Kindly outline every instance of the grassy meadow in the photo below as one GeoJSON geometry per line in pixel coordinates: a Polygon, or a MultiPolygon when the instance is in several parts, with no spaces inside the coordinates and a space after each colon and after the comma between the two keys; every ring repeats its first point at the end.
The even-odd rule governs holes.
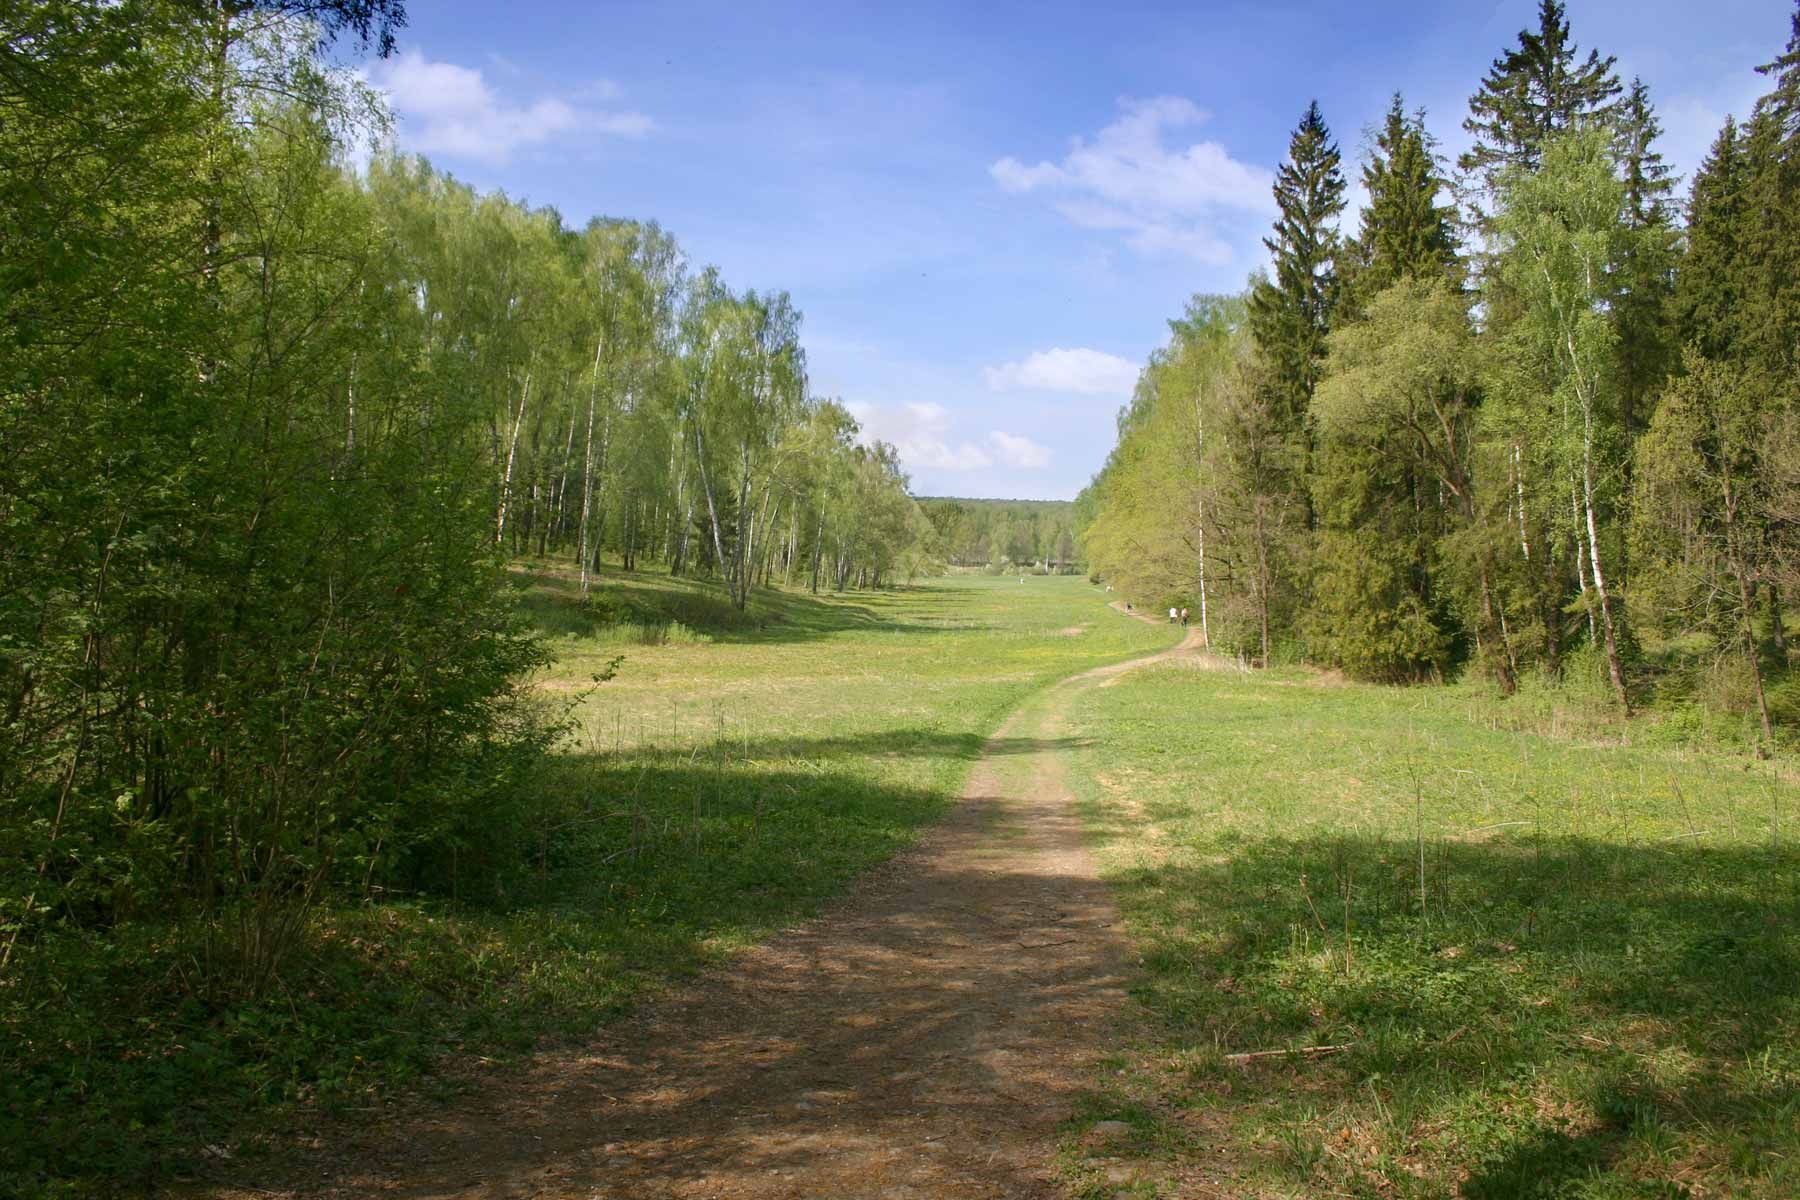
{"type": "Polygon", "coordinates": [[[1070,1137],[1064,1167],[1094,1195],[1113,1195],[1106,1164],[1129,1155],[1140,1195],[1589,1198],[1800,1195],[1800,811],[1795,780],[1745,755],[1561,738],[1503,728],[1490,703],[1463,690],[1356,687],[1301,674],[1148,668],[1079,697],[1072,729],[1085,740],[1071,771],[1146,966],[1140,993],[1150,1017],[1148,1042],[1120,1055],[1070,1137]],[[1132,1124],[1127,1144],[1101,1149],[1085,1128],[1109,1117],[1132,1124]]]}
{"type": "Polygon", "coordinates": [[[568,709],[568,742],[511,801],[512,845],[466,843],[447,867],[454,895],[374,894],[362,905],[317,911],[304,946],[271,993],[251,1000],[208,994],[195,983],[205,932],[179,920],[119,930],[109,939],[73,933],[44,940],[16,959],[0,995],[0,1195],[128,1195],[169,1180],[231,1171],[228,1162],[306,1133],[316,1110],[353,1110],[414,1089],[445,1094],[471,1065],[506,1061],[549,1037],[581,1035],[657,988],[806,913],[908,842],[952,799],[985,737],[1020,699],[1052,678],[1167,646],[1176,634],[1117,615],[1085,580],[963,577],[890,592],[826,596],[763,591],[739,614],[713,584],[609,571],[584,605],[569,572],[541,564],[514,575],[523,611],[555,647],[556,665],[534,684],[546,703],[568,709]],[[622,656],[609,683],[592,681],[622,656]]]}

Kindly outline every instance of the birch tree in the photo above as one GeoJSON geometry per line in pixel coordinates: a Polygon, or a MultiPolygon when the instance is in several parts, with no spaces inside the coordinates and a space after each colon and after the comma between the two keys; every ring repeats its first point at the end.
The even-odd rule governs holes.
{"type": "Polygon", "coordinates": [[[1501,176],[1494,266],[1519,309],[1502,336],[1494,391],[1511,402],[1501,415],[1537,426],[1528,444],[1541,448],[1540,465],[1549,479],[1565,486],[1570,518],[1558,526],[1561,544],[1573,550],[1584,604],[1591,606],[1603,644],[1608,675],[1619,707],[1630,711],[1621,646],[1625,637],[1624,610],[1609,580],[1609,564],[1619,544],[1612,529],[1625,446],[1619,404],[1614,306],[1620,264],[1626,260],[1632,233],[1624,217],[1625,191],[1616,174],[1608,131],[1595,127],[1547,140],[1538,170],[1515,168],[1501,176]]]}

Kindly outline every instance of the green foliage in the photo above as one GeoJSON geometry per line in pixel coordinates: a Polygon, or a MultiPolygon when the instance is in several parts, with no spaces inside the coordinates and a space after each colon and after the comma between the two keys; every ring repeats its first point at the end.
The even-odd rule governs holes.
{"type": "Polygon", "coordinates": [[[1703,685],[1719,652],[1778,676],[1787,669],[1785,601],[1800,589],[1800,550],[1787,545],[1800,503],[1800,135],[1800,23],[1785,52],[1762,68],[1772,87],[1741,126],[1729,120],[1695,181],[1685,230],[1678,233],[1656,111],[1643,80],[1620,85],[1611,56],[1576,50],[1562,4],[1542,0],[1537,25],[1499,56],[1471,102],[1466,127],[1475,135],[1452,206],[1425,120],[1394,95],[1362,167],[1369,198],[1355,238],[1340,245],[1332,223],[1343,197],[1336,153],[1315,105],[1307,111],[1277,181],[1272,276],[1251,281],[1246,337],[1228,356],[1213,355],[1203,313],[1171,321],[1174,338],[1148,361],[1106,466],[1076,502],[1078,531],[1097,574],[1149,608],[1199,601],[1210,644],[1265,659],[1292,652],[1368,679],[1425,680],[1467,664],[1506,693],[1599,651],[1619,710],[1659,696],[1672,705],[1736,703],[1755,689],[1703,685]],[[1693,489],[1658,475],[1658,499],[1633,499],[1633,475],[1686,435],[1642,446],[1665,391],[1685,406],[1684,424],[1713,422],[1683,393],[1681,349],[1690,343],[1757,407],[1762,448],[1739,481],[1774,532],[1748,560],[1748,595],[1735,595],[1693,489]],[[1467,265],[1457,257],[1457,227],[1482,239],[1467,265]],[[1641,641],[1632,614],[1641,604],[1648,619],[1641,641]]]}
{"type": "Polygon", "coordinates": [[[1634,535],[1646,592],[1660,602],[1655,610],[1666,634],[1705,630],[1717,651],[1742,656],[1751,676],[1754,701],[1766,745],[1775,738],[1763,684],[1755,599],[1756,589],[1775,584],[1785,531],[1771,504],[1774,473],[1764,459],[1772,443],[1777,412],[1742,368],[1710,362],[1695,349],[1687,357],[1684,376],[1668,387],[1648,434],[1639,441],[1634,535]]]}
{"type": "Polygon", "coordinates": [[[1430,278],[1451,274],[1457,263],[1453,208],[1439,202],[1445,187],[1433,140],[1426,130],[1423,110],[1409,116],[1396,92],[1372,152],[1362,169],[1362,181],[1369,198],[1360,215],[1360,235],[1347,245],[1342,267],[1344,303],[1352,315],[1372,296],[1408,276],[1430,278]]]}
{"type": "Polygon", "coordinates": [[[1068,573],[1081,573],[1087,562],[1076,552],[1074,507],[1070,501],[1036,501],[919,497],[919,506],[933,528],[939,553],[951,566],[972,567],[1009,565],[1017,569],[1057,570],[1068,573]]]}
{"type": "Polygon", "coordinates": [[[1363,177],[1371,199],[1361,215],[1361,233],[1348,252],[1345,314],[1361,317],[1331,334],[1331,356],[1308,413],[1317,441],[1309,485],[1319,534],[1304,635],[1310,655],[1368,679],[1413,680],[1448,665],[1454,638],[1447,588],[1438,576],[1438,543],[1451,526],[1467,523],[1472,501],[1468,412],[1472,408],[1474,347],[1465,306],[1442,285],[1457,265],[1449,210],[1437,202],[1442,180],[1421,113],[1408,119],[1396,94],[1363,177]],[[1430,504],[1425,492],[1434,482],[1443,500],[1430,504]]]}
{"type": "MultiPolygon", "coordinates": [[[[22,431],[1,480],[5,657],[0,673],[0,794],[10,851],[0,863],[4,955],[54,926],[107,927],[156,913],[191,912],[209,930],[197,986],[255,992],[267,987],[324,890],[389,877],[410,850],[486,807],[554,732],[516,692],[516,679],[542,662],[539,649],[512,620],[486,525],[486,498],[470,484],[481,454],[481,410],[434,379],[378,222],[365,196],[337,168],[336,116],[356,109],[355,87],[307,66],[301,33],[277,24],[239,36],[154,5],[122,12],[151,32],[130,51],[112,44],[112,6],[70,7],[35,46],[46,73],[75,65],[77,74],[15,97],[30,115],[2,151],[27,163],[59,146],[113,177],[102,196],[80,171],[40,175],[36,191],[92,214],[92,227],[61,230],[95,251],[68,255],[16,332],[28,336],[0,395],[4,426],[22,431]],[[125,55],[149,95],[134,138],[93,140],[96,112],[69,102],[84,54],[125,55]],[[182,72],[218,36],[227,41],[224,93],[243,121],[229,121],[188,94],[182,72]],[[269,67],[251,80],[243,55],[269,67]]],[[[30,236],[8,243],[8,271],[34,273],[43,212],[18,212],[30,236]]]]}
{"type": "Polygon", "coordinates": [[[1121,439],[1103,470],[1075,503],[1086,523],[1079,533],[1093,568],[1125,598],[1150,608],[1187,607],[1208,645],[1267,657],[1292,599],[1290,560],[1300,510],[1287,487],[1293,478],[1294,443],[1280,423],[1271,391],[1263,387],[1247,329],[1247,303],[1243,297],[1195,296],[1181,319],[1170,322],[1172,340],[1154,354],[1130,407],[1120,415],[1121,439]]]}
{"type": "Polygon", "coordinates": [[[1654,397],[1673,366],[1669,308],[1672,304],[1678,233],[1668,197],[1675,183],[1655,144],[1662,132],[1643,81],[1634,78],[1618,112],[1618,145],[1615,150],[1625,194],[1626,223],[1632,236],[1627,240],[1619,270],[1621,285],[1613,309],[1619,337],[1621,418],[1628,434],[1637,435],[1648,421],[1654,397]]]}
{"type": "Polygon", "coordinates": [[[1488,409],[1489,435],[1518,447],[1538,486],[1537,503],[1553,512],[1551,550],[1573,549],[1582,608],[1588,612],[1590,637],[1603,641],[1619,705],[1630,708],[1624,677],[1625,622],[1616,570],[1623,523],[1618,517],[1618,466],[1629,445],[1619,382],[1617,304],[1626,258],[1645,236],[1625,220],[1625,195],[1604,129],[1592,128],[1553,137],[1541,146],[1541,166],[1535,170],[1511,169],[1501,174],[1492,275],[1513,303],[1490,374],[1489,392],[1498,402],[1488,409]]]}
{"type": "Polygon", "coordinates": [[[1273,191],[1279,213],[1272,237],[1263,239],[1273,258],[1273,278],[1253,282],[1249,302],[1249,326],[1269,367],[1266,385],[1272,390],[1277,424],[1300,435],[1320,372],[1339,292],[1337,218],[1343,209],[1345,185],[1340,168],[1340,154],[1315,100],[1308,108],[1291,138],[1288,158],[1278,170],[1273,191]]]}
{"type": "Polygon", "coordinates": [[[1735,121],[1728,117],[1693,180],[1685,233],[1686,251],[1677,280],[1675,331],[1684,344],[1693,344],[1709,358],[1721,358],[1739,338],[1745,280],[1746,195],[1747,177],[1740,130],[1735,121]]]}
{"type": "MultiPolygon", "coordinates": [[[[0,253],[7,371],[0,392],[0,835],[0,965],[50,930],[111,928],[153,914],[190,916],[208,930],[195,981],[201,991],[253,995],[269,988],[323,896],[382,887],[454,891],[472,856],[508,859],[503,833],[534,763],[560,734],[558,713],[520,682],[546,660],[505,587],[505,555],[576,550],[583,592],[604,548],[720,578],[741,613],[753,587],[804,570],[808,529],[815,586],[823,558],[838,589],[918,572],[925,529],[890,446],[862,446],[843,408],[807,395],[798,313],[785,293],[734,293],[710,270],[689,281],[673,240],[653,225],[599,219],[576,233],[556,213],[477,193],[417,162],[379,154],[361,179],[342,168],[349,144],[378,136],[387,120],[372,92],[319,56],[339,33],[389,51],[405,12],[399,3],[94,3],[5,8],[0,203],[11,235],[0,253]]],[[[635,641],[666,641],[667,625],[641,627],[635,641]]]]}
{"type": "Polygon", "coordinates": [[[1312,655],[1366,679],[1413,680],[1448,666],[1458,623],[1450,604],[1459,589],[1476,596],[1483,569],[1479,562],[1465,579],[1441,578],[1441,542],[1471,520],[1473,479],[1470,458],[1478,360],[1464,299],[1439,282],[1411,278],[1370,299],[1364,319],[1333,334],[1331,358],[1314,407],[1319,467],[1312,486],[1320,522],[1318,568],[1313,576],[1307,640],[1312,655]],[[1422,502],[1436,492],[1447,496],[1447,505],[1422,502]]]}
{"type": "Polygon", "coordinates": [[[1613,114],[1622,87],[1613,71],[1614,56],[1601,57],[1592,49],[1584,60],[1572,40],[1564,6],[1556,0],[1540,0],[1538,30],[1520,30],[1517,44],[1495,59],[1479,90],[1469,99],[1470,116],[1462,123],[1475,142],[1458,160],[1460,170],[1474,173],[1487,188],[1496,187],[1503,171],[1535,171],[1545,142],[1595,118],[1605,121],[1613,114]]]}

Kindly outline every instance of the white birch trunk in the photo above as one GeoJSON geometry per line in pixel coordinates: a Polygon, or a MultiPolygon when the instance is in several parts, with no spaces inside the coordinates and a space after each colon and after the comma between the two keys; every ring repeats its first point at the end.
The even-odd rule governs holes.
{"type": "Polygon", "coordinates": [[[590,402],[587,414],[583,474],[583,494],[578,537],[578,552],[580,560],[580,594],[584,597],[588,594],[590,582],[589,534],[593,492],[593,439],[595,410],[597,402],[597,380],[603,342],[597,340],[594,367],[594,378],[590,388],[590,402]]]}
{"type": "Polygon", "coordinates": [[[527,405],[532,376],[532,368],[527,369],[511,435],[502,478],[496,525],[496,545],[502,544],[505,524],[510,496],[510,488],[519,436],[523,418],[527,405]]]}

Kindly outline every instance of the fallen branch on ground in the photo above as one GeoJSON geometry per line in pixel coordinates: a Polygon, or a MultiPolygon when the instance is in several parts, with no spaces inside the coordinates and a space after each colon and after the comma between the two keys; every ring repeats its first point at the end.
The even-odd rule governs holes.
{"type": "Polygon", "coordinates": [[[1225,1060],[1229,1062],[1240,1062],[1275,1057],[1318,1056],[1346,1051],[1359,1043],[1351,1042],[1342,1044],[1310,1046],[1236,1053],[1226,1055],[1225,1060]]]}

